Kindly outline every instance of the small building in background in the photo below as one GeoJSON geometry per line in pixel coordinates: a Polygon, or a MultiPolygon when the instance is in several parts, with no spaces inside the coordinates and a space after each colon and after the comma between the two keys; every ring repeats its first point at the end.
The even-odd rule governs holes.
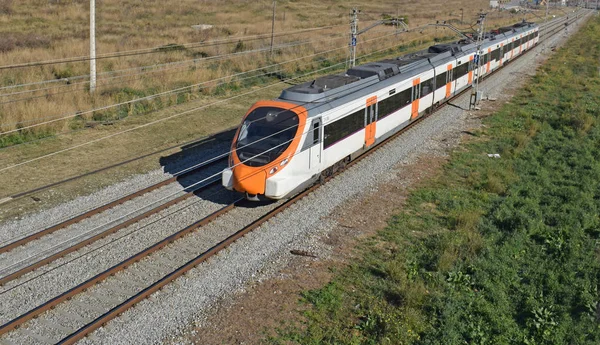
{"type": "Polygon", "coordinates": [[[490,8],[495,9],[499,7],[499,4],[498,0],[490,0],[490,8]]]}

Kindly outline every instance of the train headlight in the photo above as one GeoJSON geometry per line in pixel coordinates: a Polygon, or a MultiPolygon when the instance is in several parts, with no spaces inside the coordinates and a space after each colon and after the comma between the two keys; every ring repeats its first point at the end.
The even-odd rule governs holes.
{"type": "Polygon", "coordinates": [[[281,161],[280,166],[282,166],[286,165],[289,161],[288,157],[287,159],[286,157],[285,159],[281,161]]]}
{"type": "Polygon", "coordinates": [[[270,170],[270,174],[274,174],[276,171],[277,173],[278,167],[274,167],[270,170]]]}

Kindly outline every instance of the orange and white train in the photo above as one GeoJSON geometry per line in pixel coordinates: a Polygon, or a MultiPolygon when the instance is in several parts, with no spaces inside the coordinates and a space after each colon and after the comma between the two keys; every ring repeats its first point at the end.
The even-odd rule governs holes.
{"type": "Polygon", "coordinates": [[[383,60],[354,67],[341,74],[329,75],[285,89],[277,99],[255,103],[246,114],[233,140],[228,167],[222,174],[222,184],[228,189],[244,193],[250,201],[262,198],[279,199],[288,197],[312,185],[403,128],[424,114],[431,111],[472,84],[477,75],[485,76],[535,46],[538,41],[539,27],[532,23],[520,23],[487,33],[478,53],[475,43],[463,41],[432,46],[427,50],[393,59],[383,60]]]}

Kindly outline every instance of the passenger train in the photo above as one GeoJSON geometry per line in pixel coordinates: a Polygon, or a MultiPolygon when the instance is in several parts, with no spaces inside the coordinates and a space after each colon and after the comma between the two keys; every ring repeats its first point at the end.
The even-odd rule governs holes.
{"type": "Polygon", "coordinates": [[[256,102],[247,112],[233,140],[228,167],[222,172],[222,185],[228,189],[244,193],[249,200],[286,198],[306,188],[343,167],[347,163],[470,86],[478,75],[482,77],[501,67],[538,43],[539,27],[533,23],[523,22],[486,33],[478,55],[477,45],[467,40],[462,40],[455,43],[434,45],[423,51],[392,59],[383,60],[353,67],[342,74],[328,75],[285,89],[277,99],[256,102]],[[479,70],[476,61],[480,58],[479,70]]]}

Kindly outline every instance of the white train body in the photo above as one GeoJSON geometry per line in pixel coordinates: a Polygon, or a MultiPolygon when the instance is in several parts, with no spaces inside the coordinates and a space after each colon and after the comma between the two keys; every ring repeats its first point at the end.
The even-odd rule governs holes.
{"type": "Polygon", "coordinates": [[[284,90],[278,100],[257,102],[246,115],[234,139],[229,167],[223,172],[222,183],[226,188],[245,193],[251,200],[260,195],[272,199],[280,199],[290,196],[314,183],[320,178],[327,175],[446,101],[472,84],[477,75],[484,76],[501,67],[538,43],[538,25],[523,23],[487,35],[478,54],[476,45],[462,42],[432,46],[428,50],[394,59],[378,61],[349,69],[345,74],[325,76],[284,90]],[[476,61],[481,58],[479,70],[476,61]]]}

